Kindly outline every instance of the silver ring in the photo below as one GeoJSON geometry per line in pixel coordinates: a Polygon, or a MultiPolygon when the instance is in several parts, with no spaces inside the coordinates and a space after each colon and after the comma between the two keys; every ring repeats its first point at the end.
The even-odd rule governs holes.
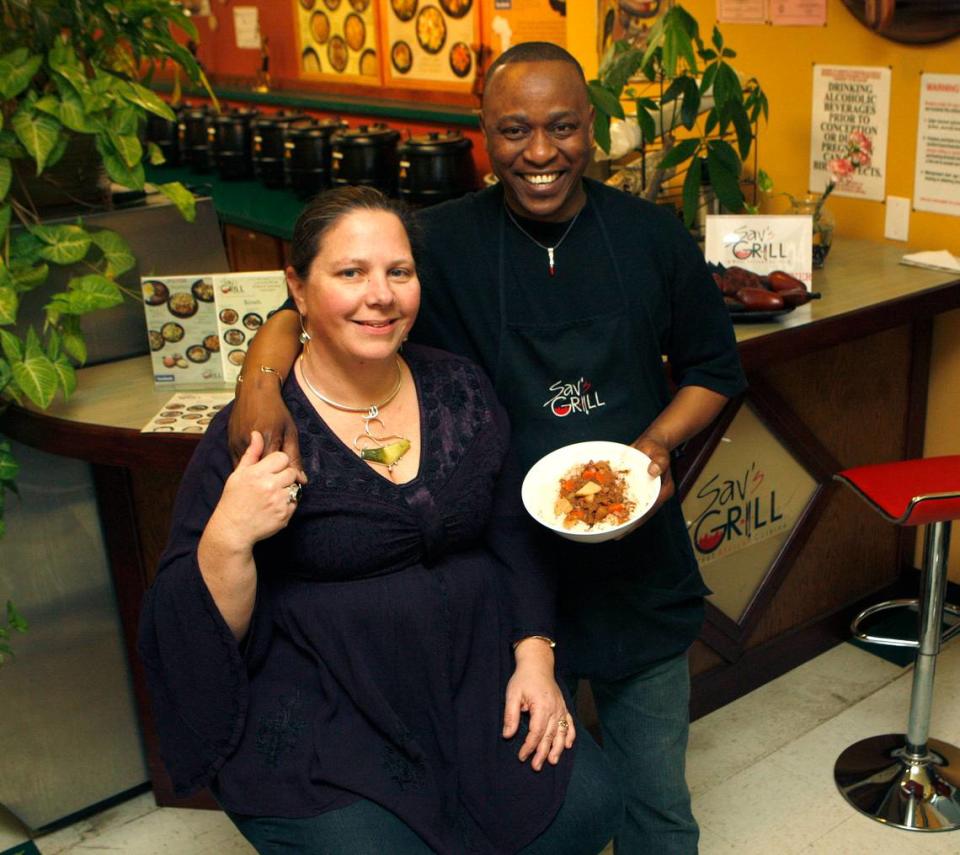
{"type": "Polygon", "coordinates": [[[294,504],[298,503],[303,489],[299,483],[295,482],[288,489],[288,504],[294,504]]]}

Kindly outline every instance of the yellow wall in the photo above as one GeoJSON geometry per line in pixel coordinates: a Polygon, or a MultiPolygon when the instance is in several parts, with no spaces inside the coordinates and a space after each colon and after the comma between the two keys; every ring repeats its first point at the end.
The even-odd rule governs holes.
{"type": "MultiPolygon", "coordinates": [[[[933,46],[909,46],[883,39],[864,27],[845,8],[840,0],[828,0],[827,27],[782,27],[724,24],[720,28],[728,45],[738,52],[732,64],[739,72],[759,79],[770,101],[770,121],[759,130],[759,165],[771,175],[777,188],[797,193],[808,189],[813,64],[886,65],[893,69],[885,193],[913,199],[920,74],[926,72],[960,74],[960,37],[933,46]]],[[[937,322],[931,371],[925,454],[960,454],[960,311],[943,315],[937,322]]],[[[885,205],[879,202],[833,197],[829,204],[837,219],[837,240],[847,236],[883,241],[885,205]]],[[[948,249],[960,257],[960,217],[913,211],[910,218],[908,243],[899,243],[905,250],[948,249]]],[[[592,77],[596,72],[596,0],[576,0],[568,4],[568,46],[592,77]]],[[[685,0],[684,7],[699,20],[702,35],[709,36],[716,21],[716,0],[685,0]]],[[[951,552],[951,579],[960,583],[960,530],[956,531],[951,552]]],[[[783,210],[777,202],[771,202],[770,211],[783,210]]]]}

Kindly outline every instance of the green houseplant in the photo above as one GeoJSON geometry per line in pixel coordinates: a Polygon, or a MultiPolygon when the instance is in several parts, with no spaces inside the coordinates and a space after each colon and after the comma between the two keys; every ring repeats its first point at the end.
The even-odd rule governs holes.
{"type": "Polygon", "coordinates": [[[644,45],[636,46],[622,40],[610,46],[601,61],[597,79],[589,82],[590,97],[595,109],[595,138],[603,151],[610,151],[610,119],[624,119],[623,99],[633,100],[644,146],[660,141],[664,153],[644,191],[645,198],[655,200],[667,175],[673,170],[684,174],[682,189],[684,219],[688,226],[694,223],[705,168],[720,204],[732,211],[743,211],[745,201],[740,185],[743,162],[749,154],[754,137],[753,127],[760,117],[767,118],[768,101],[758,81],[752,78],[743,83],[729,61],[737,56],[726,44],[718,28],[714,27],[709,46],[701,38],[697,21],[681,5],[674,5],[659,18],[647,34],[644,45]]]}
{"type": "MultiPolygon", "coordinates": [[[[79,321],[82,315],[121,303],[124,290],[116,278],[136,265],[126,241],[113,231],[85,229],[82,220],[62,225],[43,225],[35,199],[37,187],[56,183],[50,173],[72,147],[87,148],[114,183],[136,190],[145,188],[144,161],[163,162],[158,147],[140,142],[148,112],[173,120],[174,112],[145,85],[157,68],[166,66],[212,93],[194,57],[175,37],[176,30],[195,40],[197,32],[179,4],[170,0],[0,0],[0,415],[12,400],[47,407],[59,391],[68,397],[76,387],[75,364],[84,362],[87,353],[79,321]],[[44,296],[42,329],[16,327],[18,311],[47,279],[52,265],[68,268],[68,282],[62,291],[44,296]]],[[[8,442],[0,434],[0,538],[4,532],[3,510],[7,491],[16,492],[17,465],[8,442]]],[[[11,632],[24,632],[27,624],[8,599],[0,619],[0,664],[11,655],[11,632]]],[[[190,221],[194,215],[194,196],[178,182],[157,186],[190,221]]],[[[0,571],[0,602],[4,602],[3,577],[0,571]]]]}

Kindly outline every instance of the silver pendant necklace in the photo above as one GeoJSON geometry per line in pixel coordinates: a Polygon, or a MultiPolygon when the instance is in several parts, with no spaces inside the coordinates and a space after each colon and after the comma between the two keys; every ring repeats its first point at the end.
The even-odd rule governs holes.
{"type": "Polygon", "coordinates": [[[547,252],[548,258],[548,271],[550,277],[554,277],[556,272],[555,257],[555,252],[560,246],[570,232],[579,217],[585,206],[581,207],[557,241],[551,246],[547,246],[532,236],[517,220],[507,204],[505,204],[505,210],[510,219],[517,228],[532,242],[547,252]]]}
{"type": "Polygon", "coordinates": [[[403,377],[399,356],[396,360],[397,380],[391,392],[381,401],[365,407],[354,407],[334,401],[319,391],[310,380],[306,371],[305,353],[303,351],[299,357],[301,368],[301,375],[307,387],[318,399],[335,409],[346,412],[362,413],[363,432],[354,439],[354,446],[361,459],[385,465],[390,472],[412,445],[408,438],[398,435],[375,434],[371,428],[376,425],[382,432],[387,430],[380,416],[380,411],[395,398],[401,388],[403,377]]]}

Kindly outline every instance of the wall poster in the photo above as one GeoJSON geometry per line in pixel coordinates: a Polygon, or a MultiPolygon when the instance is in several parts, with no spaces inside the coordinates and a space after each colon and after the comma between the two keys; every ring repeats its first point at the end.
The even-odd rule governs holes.
{"type": "Polygon", "coordinates": [[[839,66],[814,65],[812,119],[809,190],[822,193],[830,179],[837,182],[833,195],[881,201],[885,198],[885,172],[889,117],[891,70],[885,67],[839,66]],[[852,161],[848,154],[855,149],[857,157],[852,161]]]}
{"type": "Polygon", "coordinates": [[[602,57],[605,51],[616,41],[627,40],[637,47],[643,47],[646,43],[646,35],[659,18],[669,9],[670,4],[665,0],[653,0],[653,2],[639,2],[635,0],[598,0],[598,57],[602,57]]]}
{"type": "Polygon", "coordinates": [[[914,209],[960,216],[960,74],[925,74],[921,75],[920,106],[914,192],[914,209]]]}
{"type": "Polygon", "coordinates": [[[827,0],[769,0],[769,17],[771,24],[783,26],[825,26],[827,21],[827,0]]]}
{"type": "Polygon", "coordinates": [[[566,45],[566,0],[484,0],[483,17],[484,42],[491,50],[489,60],[494,59],[511,46],[525,41],[546,41],[562,46],[566,45]]]}
{"type": "Polygon", "coordinates": [[[767,20],[766,9],[766,0],[716,0],[716,14],[718,23],[759,24],[763,23],[767,20]]]}
{"type": "Polygon", "coordinates": [[[384,45],[388,60],[383,64],[385,82],[392,86],[469,91],[476,74],[476,52],[479,42],[479,0],[436,0],[430,3],[419,0],[381,0],[382,6],[384,45]]]}
{"type": "Polygon", "coordinates": [[[305,79],[374,84],[380,83],[380,63],[378,56],[377,5],[371,0],[293,0],[298,37],[297,47],[300,58],[301,77],[305,79]]]}

